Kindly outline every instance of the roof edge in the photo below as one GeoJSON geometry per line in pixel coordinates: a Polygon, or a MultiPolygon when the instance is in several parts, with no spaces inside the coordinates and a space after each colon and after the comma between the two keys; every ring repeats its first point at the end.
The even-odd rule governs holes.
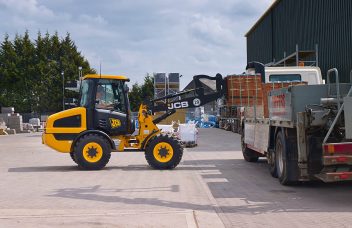
{"type": "Polygon", "coordinates": [[[249,37],[247,36],[260,24],[263,20],[271,11],[281,0],[275,0],[271,5],[264,13],[257,21],[250,29],[245,35],[245,37],[249,37]]]}

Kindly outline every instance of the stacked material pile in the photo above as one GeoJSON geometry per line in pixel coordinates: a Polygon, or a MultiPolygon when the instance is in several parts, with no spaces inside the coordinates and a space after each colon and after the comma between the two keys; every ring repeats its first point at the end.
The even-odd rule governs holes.
{"type": "Polygon", "coordinates": [[[1,117],[0,120],[0,135],[7,135],[6,130],[7,128],[5,122],[1,117]]]}
{"type": "Polygon", "coordinates": [[[23,132],[23,122],[21,114],[15,113],[14,107],[2,107],[1,110],[0,118],[2,118],[8,128],[5,131],[9,134],[16,134],[16,132],[18,133],[23,132]]]}
{"type": "Polygon", "coordinates": [[[197,137],[198,131],[195,123],[180,124],[180,123],[173,122],[171,125],[163,125],[157,124],[157,127],[164,133],[176,135],[186,147],[193,147],[197,146],[197,137]]]}
{"type": "Polygon", "coordinates": [[[197,146],[197,139],[198,131],[195,123],[189,123],[185,124],[180,124],[178,128],[178,132],[180,139],[184,144],[187,147],[193,147],[197,146]]]}

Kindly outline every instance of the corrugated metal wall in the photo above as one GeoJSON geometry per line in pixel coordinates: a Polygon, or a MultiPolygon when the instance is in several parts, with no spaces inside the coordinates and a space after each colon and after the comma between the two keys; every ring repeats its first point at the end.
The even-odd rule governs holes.
{"type": "Polygon", "coordinates": [[[288,55],[295,52],[296,44],[298,44],[300,50],[315,50],[315,44],[318,44],[319,50],[319,62],[324,78],[328,69],[335,67],[339,70],[342,80],[345,81],[349,80],[349,74],[352,68],[352,0],[281,0],[263,19],[256,28],[247,35],[247,62],[256,61],[268,63],[274,60],[278,61],[284,57],[284,51],[288,55]]]}

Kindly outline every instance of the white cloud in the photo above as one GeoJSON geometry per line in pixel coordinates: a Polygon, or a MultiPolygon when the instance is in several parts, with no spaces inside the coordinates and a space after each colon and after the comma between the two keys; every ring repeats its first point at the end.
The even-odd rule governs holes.
{"type": "Polygon", "coordinates": [[[184,75],[182,84],[186,85],[193,75],[202,73],[211,75],[220,72],[225,74],[242,72],[246,62],[246,44],[244,35],[272,2],[272,0],[245,1],[241,0],[181,0],[177,1],[169,0],[138,0],[134,1],[124,0],[105,0],[97,1],[75,0],[62,0],[58,1],[46,0],[0,0],[0,34],[8,33],[12,37],[17,33],[22,34],[27,28],[34,39],[39,30],[44,34],[47,30],[51,33],[58,31],[60,36],[64,36],[68,31],[76,44],[94,68],[99,69],[99,63],[102,62],[103,73],[118,74],[125,74],[135,81],[142,81],[146,72],[179,72],[184,75]]]}
{"type": "Polygon", "coordinates": [[[7,8],[6,9],[11,11],[15,14],[19,14],[20,15],[29,17],[30,16],[38,17],[39,16],[52,17],[54,16],[54,12],[46,7],[46,6],[38,4],[37,0],[0,0],[0,5],[2,5],[7,8]]]}

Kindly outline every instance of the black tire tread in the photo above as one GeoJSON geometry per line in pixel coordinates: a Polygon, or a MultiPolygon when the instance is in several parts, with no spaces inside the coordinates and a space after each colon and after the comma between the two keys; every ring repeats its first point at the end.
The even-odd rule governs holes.
{"type": "Polygon", "coordinates": [[[282,185],[294,185],[298,183],[298,177],[299,173],[298,162],[297,141],[296,137],[294,133],[291,129],[287,129],[287,137],[285,137],[285,135],[282,131],[278,132],[276,139],[277,140],[282,140],[284,150],[283,153],[283,159],[284,163],[283,172],[281,176],[278,172],[277,174],[279,180],[282,185]]]}
{"type": "Polygon", "coordinates": [[[241,141],[242,153],[245,161],[250,162],[256,162],[258,161],[260,156],[259,155],[256,151],[253,150],[248,148],[244,143],[244,130],[242,130],[241,139],[241,141]]]}
{"type": "Polygon", "coordinates": [[[151,138],[146,147],[145,152],[145,157],[148,163],[152,168],[161,170],[166,169],[174,169],[180,162],[182,158],[183,154],[183,148],[182,144],[179,139],[172,135],[168,134],[161,134],[151,138]],[[160,142],[168,142],[173,147],[174,153],[173,157],[172,158],[169,162],[165,163],[161,163],[155,160],[153,153],[154,146],[160,142]]]}
{"type": "Polygon", "coordinates": [[[74,160],[76,164],[78,164],[79,168],[86,170],[99,170],[105,167],[106,165],[109,161],[111,157],[111,149],[110,144],[105,137],[102,136],[98,134],[92,133],[84,135],[82,137],[78,139],[74,146],[74,149],[73,154],[74,152],[73,160],[74,160]],[[82,149],[80,149],[81,144],[87,140],[91,137],[90,141],[94,141],[91,139],[97,139],[102,141],[106,145],[101,145],[102,147],[106,146],[106,150],[103,149],[103,156],[101,160],[99,162],[95,163],[90,163],[84,162],[84,161],[80,154],[82,149]]]}

